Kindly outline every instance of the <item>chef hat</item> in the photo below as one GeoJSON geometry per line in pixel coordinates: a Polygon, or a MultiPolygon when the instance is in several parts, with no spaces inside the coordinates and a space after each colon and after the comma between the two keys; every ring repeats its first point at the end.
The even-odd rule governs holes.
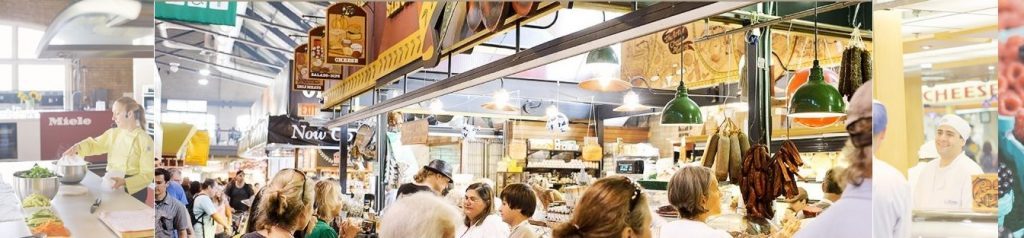
{"type": "Polygon", "coordinates": [[[939,122],[939,127],[944,125],[949,126],[956,130],[964,140],[968,139],[971,133],[971,127],[969,123],[965,120],[958,116],[954,114],[947,114],[941,118],[939,122]]]}
{"type": "Polygon", "coordinates": [[[877,135],[880,133],[885,131],[887,127],[887,111],[885,106],[880,102],[876,100],[872,102],[872,109],[873,125],[872,123],[873,131],[873,135],[877,135]]]}
{"type": "Polygon", "coordinates": [[[872,81],[868,81],[858,88],[851,98],[847,111],[846,125],[848,126],[852,123],[862,118],[868,117],[872,117],[872,81]]]}

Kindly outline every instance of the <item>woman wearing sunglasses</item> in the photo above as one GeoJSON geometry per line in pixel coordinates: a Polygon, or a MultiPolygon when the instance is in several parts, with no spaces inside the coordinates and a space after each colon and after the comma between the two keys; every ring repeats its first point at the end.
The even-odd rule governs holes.
{"type": "Polygon", "coordinates": [[[242,238],[293,238],[295,231],[307,228],[309,220],[313,218],[313,209],[314,187],[302,172],[290,169],[278,172],[264,190],[256,212],[256,230],[242,236],[242,238]]]}
{"type": "Polygon", "coordinates": [[[110,188],[116,190],[124,190],[140,201],[146,201],[147,192],[146,187],[154,180],[154,164],[153,139],[149,136],[144,128],[146,122],[144,108],[133,99],[129,97],[122,97],[114,102],[112,106],[113,118],[116,127],[108,130],[98,137],[90,137],[74,145],[63,153],[66,157],[75,155],[84,156],[107,154],[107,165],[106,169],[108,174],[122,174],[124,177],[116,176],[109,177],[113,181],[110,188]]]}
{"type": "Polygon", "coordinates": [[[651,237],[651,214],[646,197],[639,186],[623,176],[611,176],[599,180],[589,187],[580,199],[570,221],[554,228],[552,237],[583,238],[633,238],[637,237],[646,238],[651,237]]]}

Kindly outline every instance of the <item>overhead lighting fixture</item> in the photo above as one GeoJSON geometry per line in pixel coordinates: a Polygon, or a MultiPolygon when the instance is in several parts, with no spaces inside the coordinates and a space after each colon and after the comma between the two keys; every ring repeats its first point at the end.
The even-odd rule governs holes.
{"type": "Polygon", "coordinates": [[[639,96],[633,91],[628,91],[624,96],[622,105],[613,109],[613,111],[620,112],[628,112],[648,110],[652,108],[652,107],[641,105],[639,101],[639,96]]]}
{"type": "Polygon", "coordinates": [[[180,65],[180,63],[174,62],[170,62],[169,65],[170,65],[169,69],[171,72],[175,72],[179,71],[180,65]]]}
{"type": "Polygon", "coordinates": [[[586,68],[591,74],[588,79],[581,81],[579,87],[586,90],[605,92],[620,92],[632,88],[632,83],[623,80],[619,77],[620,69],[620,62],[613,49],[609,46],[605,46],[591,51],[587,54],[586,63],[586,68]]]}
{"type": "MultiPolygon", "coordinates": [[[[845,116],[845,103],[841,95],[836,88],[828,84],[824,80],[823,69],[820,67],[817,54],[817,44],[814,45],[815,58],[807,82],[795,91],[790,101],[789,112],[789,117],[796,118],[820,118],[845,116]]],[[[817,2],[815,2],[815,25],[814,42],[817,42],[817,2]]]]}
{"type": "Polygon", "coordinates": [[[688,93],[683,80],[681,80],[677,89],[676,96],[663,107],[661,125],[690,125],[703,124],[702,113],[699,106],[693,100],[688,97],[688,93]]]}
{"type": "Polygon", "coordinates": [[[200,78],[198,81],[198,84],[201,85],[208,85],[209,82],[208,79],[204,78],[200,78]]]}
{"type": "Polygon", "coordinates": [[[431,100],[429,107],[431,111],[432,114],[440,114],[444,112],[445,112],[443,102],[440,100],[435,98],[431,100]]]}
{"type": "Polygon", "coordinates": [[[922,50],[928,50],[932,48],[930,45],[925,45],[921,46],[922,50]]]}
{"type": "Polygon", "coordinates": [[[495,93],[491,102],[486,103],[482,105],[483,108],[488,110],[506,112],[515,112],[519,110],[515,107],[509,104],[510,96],[509,92],[503,88],[501,88],[495,93]]]}
{"type": "Polygon", "coordinates": [[[209,76],[211,72],[207,69],[201,69],[200,71],[199,69],[199,74],[203,75],[204,76],[209,76]]]}
{"type": "Polygon", "coordinates": [[[920,68],[921,67],[923,69],[932,69],[933,65],[930,63],[924,63],[926,64],[921,64],[920,68]]]}

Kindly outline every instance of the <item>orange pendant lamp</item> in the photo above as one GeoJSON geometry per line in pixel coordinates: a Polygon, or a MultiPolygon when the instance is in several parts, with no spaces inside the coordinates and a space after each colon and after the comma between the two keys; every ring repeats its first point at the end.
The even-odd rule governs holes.
{"type": "MultiPolygon", "coordinates": [[[[793,118],[793,121],[798,124],[813,128],[826,127],[840,121],[841,117],[826,117],[822,118],[793,118]]],[[[806,83],[809,77],[811,69],[807,68],[799,71],[791,78],[787,87],[787,98],[791,98],[797,89],[798,89],[806,83]]],[[[826,83],[838,88],[838,79],[839,77],[837,73],[828,69],[823,69],[823,75],[826,83]]]]}

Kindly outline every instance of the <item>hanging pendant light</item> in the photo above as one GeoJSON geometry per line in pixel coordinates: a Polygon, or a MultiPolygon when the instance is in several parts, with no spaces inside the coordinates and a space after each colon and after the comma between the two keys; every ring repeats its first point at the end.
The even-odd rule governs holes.
{"type": "Polygon", "coordinates": [[[639,100],[639,96],[633,91],[628,91],[624,96],[622,105],[613,109],[613,111],[620,112],[630,112],[648,110],[652,108],[652,107],[647,106],[640,104],[639,100]]]}
{"type": "Polygon", "coordinates": [[[431,100],[429,107],[432,114],[440,114],[445,112],[443,102],[440,100],[435,98],[431,100]]]}
{"type": "Polygon", "coordinates": [[[508,91],[503,88],[495,92],[494,96],[492,101],[482,105],[483,108],[489,110],[503,112],[515,112],[519,110],[515,107],[509,104],[510,95],[508,91]]]}
{"type": "Polygon", "coordinates": [[[555,117],[560,113],[556,105],[554,104],[550,105],[546,108],[545,116],[548,118],[552,118],[555,117]]]}
{"type": "Polygon", "coordinates": [[[688,97],[688,93],[683,80],[681,80],[677,90],[676,96],[671,101],[667,103],[663,109],[661,124],[664,125],[688,125],[703,124],[702,113],[699,106],[693,100],[688,97]]]}
{"type": "Polygon", "coordinates": [[[623,80],[619,77],[620,71],[620,62],[613,49],[609,45],[590,51],[587,55],[585,67],[590,74],[589,78],[582,81],[579,85],[580,88],[587,90],[605,92],[621,92],[632,88],[632,83],[623,80]]]}
{"type": "Polygon", "coordinates": [[[824,81],[823,69],[820,67],[817,55],[818,47],[817,32],[817,2],[815,2],[815,26],[814,45],[815,57],[808,81],[802,86],[794,92],[789,104],[789,117],[796,118],[815,118],[836,117],[845,115],[845,103],[837,89],[824,81]]]}

